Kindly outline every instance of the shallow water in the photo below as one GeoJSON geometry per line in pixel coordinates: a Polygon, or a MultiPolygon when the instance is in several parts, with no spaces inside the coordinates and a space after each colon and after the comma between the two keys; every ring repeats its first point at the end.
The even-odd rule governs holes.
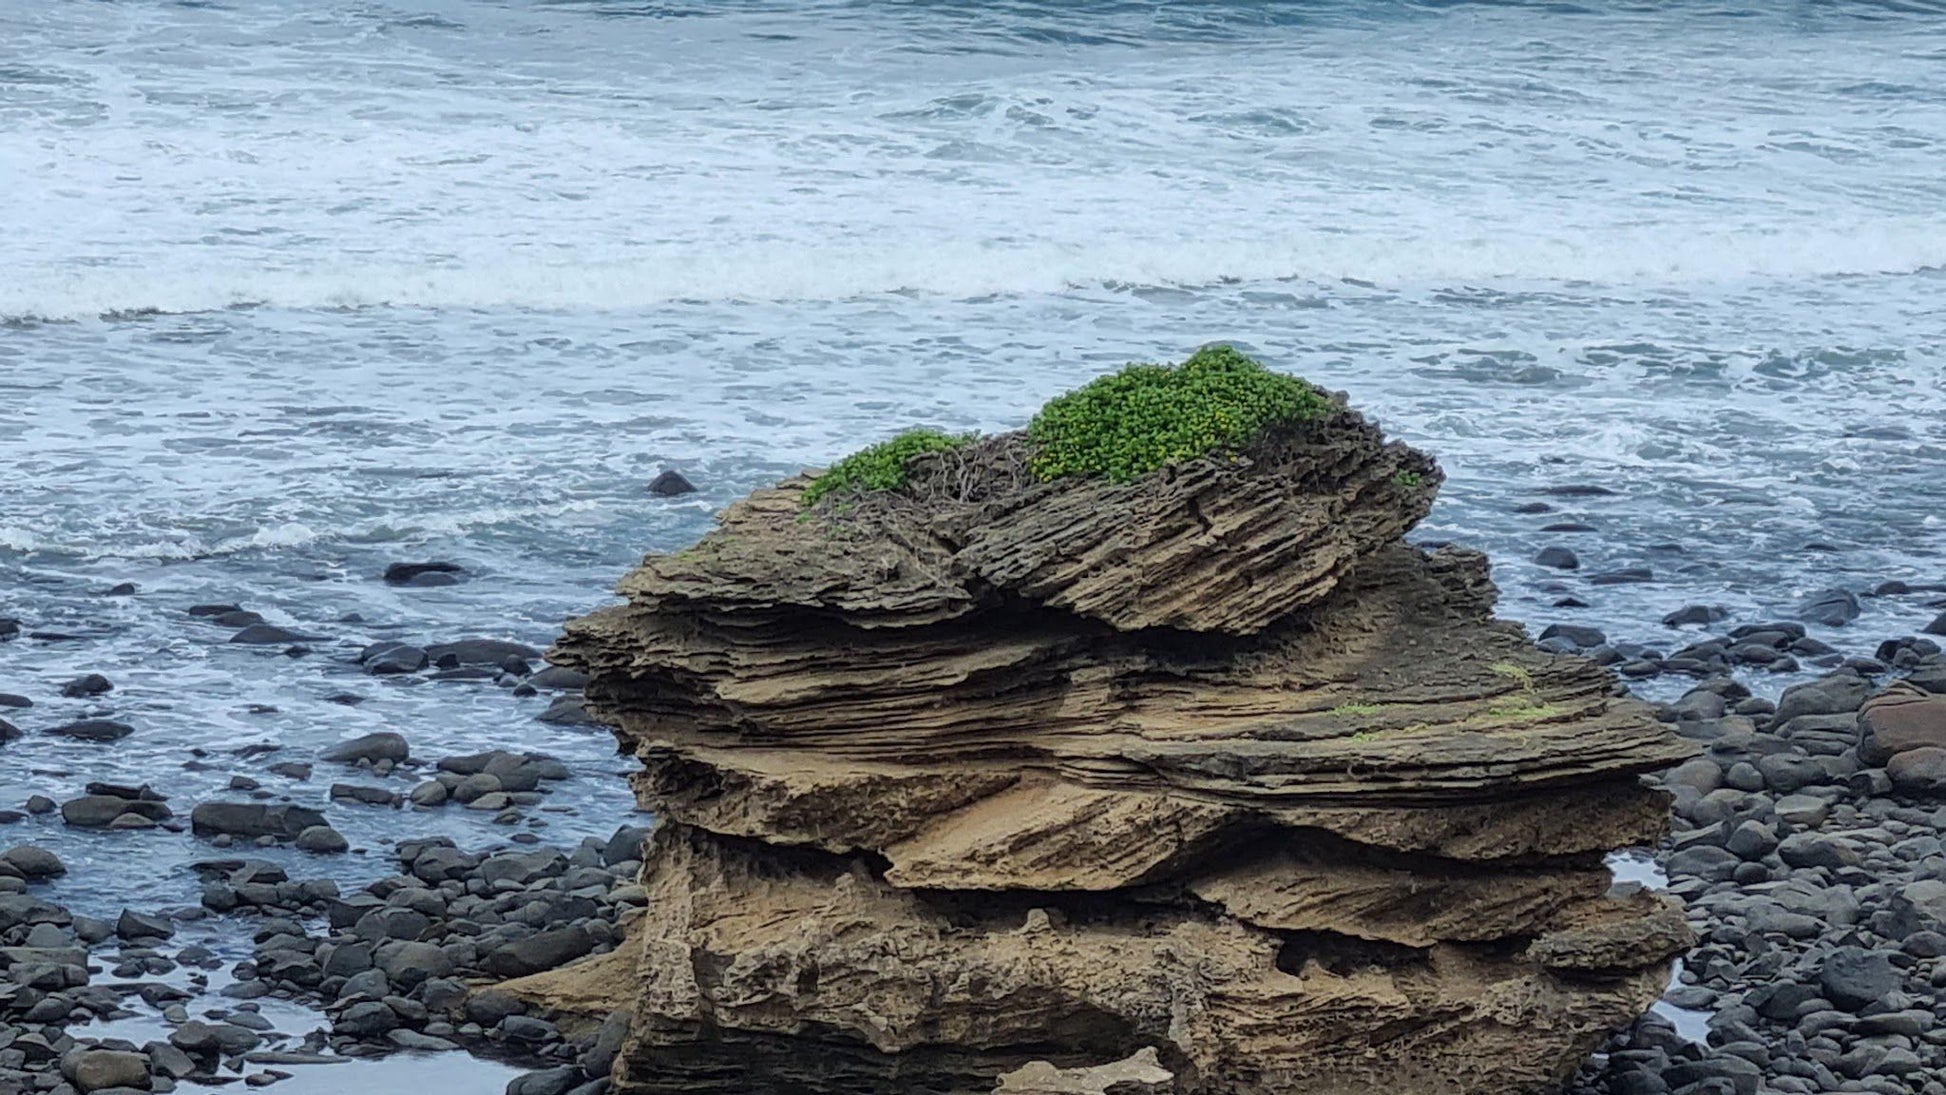
{"type": "MultiPolygon", "coordinates": [[[[328,1064],[264,1065],[245,1063],[240,1070],[230,1068],[224,1084],[179,1083],[174,1091],[188,1095],[235,1090],[236,1077],[271,1069],[289,1077],[276,1083],[277,1091],[306,1095],[342,1095],[348,1091],[368,1095],[452,1095],[499,1092],[523,1070],[504,1063],[456,1051],[396,1053],[383,1058],[337,1058],[328,1064]]],[[[301,1039],[315,1030],[330,1030],[330,1018],[307,1004],[267,996],[251,1002],[249,1006],[271,1024],[259,1049],[309,1053],[301,1039]]],[[[173,1029],[158,1009],[131,992],[121,1000],[132,1016],[72,1026],[68,1032],[74,1036],[104,1040],[121,1039],[139,1047],[153,1041],[166,1041],[173,1029]]],[[[218,995],[233,979],[225,969],[200,970],[181,965],[167,975],[141,977],[139,984],[165,984],[197,994],[185,1005],[197,1019],[212,1011],[236,1008],[238,1002],[218,995]]],[[[250,957],[247,938],[242,941],[219,920],[186,927],[172,940],[175,945],[202,945],[231,960],[250,957]]],[[[110,977],[96,979],[97,984],[129,984],[110,977]]]]}
{"type": "MultiPolygon", "coordinates": [[[[1653,890],[1665,890],[1668,885],[1668,877],[1661,865],[1645,850],[1633,849],[1609,854],[1605,861],[1617,883],[1634,882],[1653,890]]],[[[1651,1011],[1669,1022],[1681,1037],[1699,1045],[1707,1044],[1711,1014],[1697,1009],[1680,1007],[1666,1001],[1654,1004],[1651,1011]]],[[[1679,957],[1672,964],[1667,988],[1678,986],[1685,962],[1679,957]]]]}
{"type": "MultiPolygon", "coordinates": [[[[0,687],[38,705],[4,714],[29,733],[0,752],[0,807],[101,779],[153,782],[184,810],[239,775],[320,806],[333,771],[293,784],[262,769],[373,729],[401,730],[424,758],[499,746],[553,751],[577,773],[534,817],[554,844],[612,831],[630,802],[607,736],[532,722],[543,704],[487,685],[374,682],[346,660],[371,639],[490,635],[544,645],[563,618],[598,604],[641,551],[682,546],[737,494],[907,425],[1009,429],[1046,398],[1108,368],[1226,338],[1351,397],[1443,462],[1451,479],[1422,534],[1490,551],[1511,617],[1592,623],[1623,639],[1678,645],[1658,618],[1699,600],[1756,620],[1823,586],[1945,580],[1946,186],[1946,25],[1928,5],[1033,3],[273,2],[131,3],[0,8],[0,615],[67,638],[0,644],[0,687]],[[302,658],[231,646],[184,607],[232,600],[319,638],[302,658]],[[452,588],[397,590],[376,580],[388,561],[456,559],[475,577],[452,588]],[[113,747],[61,742],[37,731],[96,710],[138,727],[113,747]],[[686,501],[651,500],[641,484],[677,466],[704,488],[686,501]],[[117,690],[95,702],[60,699],[60,681],[103,671],[117,690]],[[1561,576],[1527,561],[1549,543],[1574,547],[1584,568],[1561,576]],[[1593,587],[1589,573],[1646,564],[1654,583],[1593,587]],[[224,752],[267,741],[285,752],[247,761],[224,752]],[[1594,533],[1541,532],[1571,519],[1594,533]]],[[[186,835],[80,833],[35,818],[0,833],[53,846],[72,867],[50,894],[87,912],[194,902],[189,860],[213,853],[186,835]]],[[[479,815],[332,805],[327,813],[369,856],[277,854],[296,874],[372,878],[389,838],[437,830],[476,846],[511,835],[479,815]]],[[[1932,618],[1931,594],[1868,599],[1862,620],[1819,636],[1861,653],[1932,618]]]]}

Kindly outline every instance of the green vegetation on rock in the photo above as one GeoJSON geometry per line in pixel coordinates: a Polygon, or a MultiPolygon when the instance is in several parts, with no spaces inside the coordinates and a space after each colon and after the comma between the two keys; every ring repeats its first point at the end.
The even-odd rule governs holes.
{"type": "MultiPolygon", "coordinates": [[[[1068,476],[1101,476],[1112,482],[1124,482],[1171,464],[1203,456],[1233,454],[1254,442],[1267,427],[1323,417],[1330,409],[1328,397],[1299,378],[1273,372],[1233,347],[1219,346],[1201,349],[1177,366],[1135,363],[1048,402],[1026,428],[1030,469],[1041,482],[1068,476]]],[[[907,431],[836,462],[805,489],[802,500],[808,507],[835,493],[897,489],[907,485],[910,461],[924,454],[959,449],[976,437],[921,428],[907,431]]]]}
{"type": "Polygon", "coordinates": [[[1531,674],[1527,669],[1515,664],[1502,662],[1493,664],[1489,667],[1492,672],[1515,682],[1521,686],[1523,690],[1531,692],[1534,686],[1531,674]]]}
{"type": "Polygon", "coordinates": [[[1484,714],[1492,718],[1535,721],[1557,717],[1559,708],[1545,701],[1538,692],[1531,673],[1523,667],[1509,663],[1495,663],[1489,667],[1495,674],[1514,682],[1519,686],[1519,692],[1504,696],[1487,707],[1484,714]]]}
{"type": "Polygon", "coordinates": [[[867,447],[835,463],[813,481],[803,494],[803,501],[808,507],[831,493],[852,489],[865,490],[887,490],[904,486],[907,481],[909,461],[921,455],[960,448],[974,439],[972,434],[948,434],[934,429],[916,428],[905,431],[886,441],[867,447]]]}
{"type": "Polygon", "coordinates": [[[1233,347],[1221,346],[1202,349],[1177,366],[1133,364],[1048,402],[1028,426],[1032,471],[1042,482],[1070,475],[1097,475],[1122,483],[1173,463],[1211,454],[1231,453],[1250,445],[1267,426],[1318,418],[1330,409],[1325,396],[1303,380],[1271,371],[1233,347]]]}

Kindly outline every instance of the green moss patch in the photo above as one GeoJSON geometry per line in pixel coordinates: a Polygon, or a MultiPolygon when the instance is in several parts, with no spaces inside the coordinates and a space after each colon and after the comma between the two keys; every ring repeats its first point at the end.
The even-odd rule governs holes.
{"type": "Polygon", "coordinates": [[[902,487],[908,482],[908,463],[920,455],[961,448],[974,439],[972,434],[949,434],[936,430],[919,428],[906,431],[888,440],[863,449],[837,462],[816,478],[803,493],[803,501],[808,507],[830,494],[852,490],[888,490],[902,487]]]}
{"type": "Polygon", "coordinates": [[[1097,475],[1119,483],[1175,463],[1207,455],[1235,452],[1251,444],[1267,426],[1319,418],[1330,410],[1327,397],[1301,379],[1273,372],[1234,348],[1218,346],[1199,351],[1179,365],[1134,364],[1050,401],[1028,425],[1032,472],[1042,482],[1070,475],[1097,475]]]}

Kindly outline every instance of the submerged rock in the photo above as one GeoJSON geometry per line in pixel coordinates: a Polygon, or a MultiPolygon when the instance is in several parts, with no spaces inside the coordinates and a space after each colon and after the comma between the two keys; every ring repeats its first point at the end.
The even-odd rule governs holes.
{"type": "Polygon", "coordinates": [[[392,675],[418,672],[430,664],[430,657],[424,649],[408,644],[392,641],[373,643],[360,652],[358,660],[366,672],[375,675],[392,675]]]}
{"type": "Polygon", "coordinates": [[[1806,598],[1797,608],[1797,615],[1800,619],[1829,626],[1841,626],[1850,622],[1860,615],[1862,607],[1857,596],[1848,590],[1840,588],[1832,588],[1815,592],[1806,598]]]}
{"type": "Polygon", "coordinates": [[[318,636],[310,635],[273,625],[259,623],[246,626],[232,635],[228,641],[233,644],[262,645],[275,645],[289,643],[316,641],[318,636]]]}
{"type": "Polygon", "coordinates": [[[387,584],[411,586],[453,585],[467,572],[459,564],[443,561],[428,561],[415,563],[395,563],[388,565],[382,577],[387,584]]]}
{"type": "Polygon", "coordinates": [[[547,708],[535,716],[538,721],[559,725],[582,726],[595,726],[600,724],[587,711],[584,700],[578,696],[560,696],[551,701],[547,708]]]}
{"type": "Polygon", "coordinates": [[[105,694],[113,689],[113,685],[108,678],[98,673],[90,673],[69,681],[62,685],[61,694],[68,698],[87,698],[105,694]]]}
{"type": "Polygon", "coordinates": [[[1590,661],[1538,651],[1516,626],[1491,619],[1495,591],[1478,552],[1410,547],[1400,539],[1428,510],[1440,477],[1434,464],[1334,401],[1320,419],[1269,429],[1243,451],[1182,461],[1124,482],[1081,477],[1039,481],[1023,436],[1005,435],[911,461],[906,486],[804,506],[805,477],[737,502],[693,549],[650,557],[620,585],[627,602],[571,622],[549,660],[588,673],[587,706],[643,765],[634,786],[660,825],[642,853],[647,907],[633,964],[634,1027],[614,1072],[616,1093],[990,1091],[996,1082],[1065,1082],[1153,1045],[1177,1092],[1505,1093],[1555,1090],[1606,1034],[1626,1026],[1656,999],[1691,935],[1678,909],[1647,893],[1611,897],[1600,853],[1660,838],[1668,799],[1636,779],[1693,754],[1590,661]]]}
{"type": "Polygon", "coordinates": [[[646,490],[651,494],[663,497],[669,497],[695,492],[697,488],[682,474],[674,470],[664,470],[652,479],[647,485],[646,490]]]}
{"type": "Polygon", "coordinates": [[[50,735],[91,742],[106,743],[117,741],[133,733],[135,729],[129,724],[113,720],[92,718],[74,721],[48,728],[45,732],[50,735]]]}
{"type": "Polygon", "coordinates": [[[533,660],[541,658],[542,652],[528,645],[504,640],[475,638],[429,645],[424,649],[433,663],[442,667],[469,665],[496,665],[511,657],[533,660]]]}
{"type": "Polygon", "coordinates": [[[1541,566],[1557,569],[1570,570],[1578,569],[1580,565],[1578,557],[1568,548],[1557,546],[1549,546],[1538,552],[1534,559],[1535,563],[1541,566]]]}

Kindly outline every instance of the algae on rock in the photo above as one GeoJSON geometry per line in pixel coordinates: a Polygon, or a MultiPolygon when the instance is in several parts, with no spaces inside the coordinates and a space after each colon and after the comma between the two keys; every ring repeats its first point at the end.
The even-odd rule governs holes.
{"type": "Polygon", "coordinates": [[[642,764],[635,791],[661,821],[646,856],[633,1028],[613,1078],[620,1093],[972,1091],[1025,1082],[1085,1084],[1144,1049],[1143,1081],[1177,1093],[1536,1093],[1561,1082],[1602,1038],[1648,1008],[1690,938],[1681,914],[1651,894],[1610,894],[1603,853],[1660,838],[1667,802],[1637,778],[1691,754],[1591,662],[1542,652],[1491,613],[1494,595],[1483,556],[1401,540],[1429,509],[1441,475],[1426,455],[1393,442],[1336,396],[1319,395],[1315,415],[1267,416],[1246,439],[1133,475],[1039,475],[1032,436],[1009,433],[902,461],[903,484],[805,513],[806,476],[734,503],[695,551],[650,557],[619,586],[627,602],[573,621],[549,658],[589,673],[588,705],[642,764]]]}

